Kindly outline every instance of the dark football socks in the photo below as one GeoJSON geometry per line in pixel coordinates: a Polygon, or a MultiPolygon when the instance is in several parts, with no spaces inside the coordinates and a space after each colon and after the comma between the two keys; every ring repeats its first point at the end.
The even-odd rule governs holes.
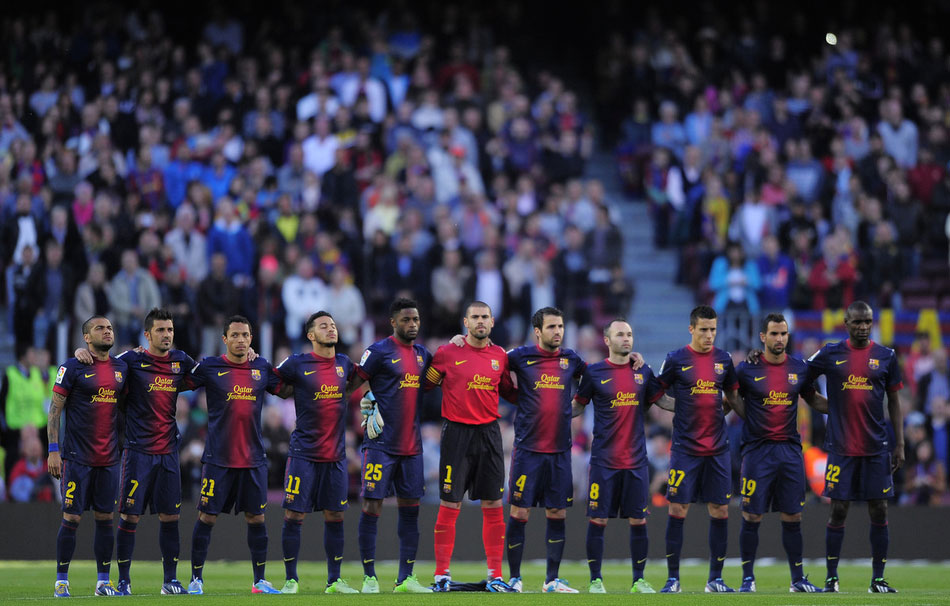
{"type": "Polygon", "coordinates": [[[561,561],[563,555],[565,539],[565,519],[561,518],[547,518],[546,533],[546,548],[547,553],[546,562],[546,582],[551,582],[557,578],[561,561]]]}
{"type": "Polygon", "coordinates": [[[302,520],[284,518],[282,527],[281,540],[285,570],[285,578],[289,580],[298,580],[297,565],[301,541],[302,520]]]}
{"type": "Polygon", "coordinates": [[[137,523],[120,518],[116,538],[116,554],[118,569],[119,581],[123,581],[130,582],[130,572],[131,560],[134,548],[137,523]]]}
{"type": "Polygon", "coordinates": [[[753,522],[742,518],[739,538],[742,573],[743,578],[754,577],[754,565],[759,539],[759,532],[760,522],[753,522]]]}
{"type": "Polygon", "coordinates": [[[684,518],[671,515],[669,514],[665,537],[666,549],[666,554],[669,578],[679,578],[679,570],[680,556],[683,540],[683,532],[684,518]]]}
{"type": "MultiPolygon", "coordinates": [[[[404,505],[398,507],[397,535],[399,539],[400,551],[399,571],[396,583],[400,583],[413,573],[414,564],[418,548],[420,535],[418,526],[419,510],[419,505],[404,505]]],[[[453,545],[454,543],[454,531],[453,533],[453,545]]]]}
{"type": "Polygon", "coordinates": [[[506,534],[507,548],[507,556],[509,568],[509,573],[512,578],[522,576],[520,571],[524,549],[525,529],[527,520],[517,518],[513,517],[509,517],[506,534]]]}
{"type": "Polygon", "coordinates": [[[358,543],[364,571],[364,575],[374,577],[376,576],[375,567],[375,556],[377,532],[377,527],[379,516],[363,511],[361,513],[358,528],[358,543]]]}
{"type": "MultiPolygon", "coordinates": [[[[344,528],[342,520],[338,521],[331,521],[325,520],[324,537],[324,544],[327,561],[328,577],[328,584],[331,584],[341,577],[341,566],[343,558],[344,540],[344,528]]],[[[296,574],[296,565],[294,571],[296,574]]]]}
{"type": "Polygon", "coordinates": [[[604,538],[605,526],[591,520],[588,525],[586,539],[586,551],[591,581],[602,577],[602,563],[604,548],[604,538]]]}

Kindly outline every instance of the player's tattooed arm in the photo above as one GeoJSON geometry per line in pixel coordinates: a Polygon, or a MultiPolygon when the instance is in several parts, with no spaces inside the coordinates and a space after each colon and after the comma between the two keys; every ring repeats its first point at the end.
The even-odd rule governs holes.
{"type": "Polygon", "coordinates": [[[814,391],[807,395],[803,393],[802,397],[806,403],[816,411],[824,414],[828,414],[828,401],[826,397],[814,391]]]}
{"type": "MultiPolygon", "coordinates": [[[[66,396],[53,391],[52,399],[48,416],[48,423],[47,427],[49,444],[57,444],[59,441],[61,415],[66,401],[66,396]]],[[[48,460],[48,471],[50,475],[57,479],[61,478],[62,463],[61,456],[59,451],[54,451],[49,453],[48,460]]]]}
{"type": "Polygon", "coordinates": [[[675,407],[675,400],[670,396],[665,394],[652,404],[664,410],[671,412],[673,412],[675,407]]]}
{"type": "Polygon", "coordinates": [[[728,415],[729,409],[734,410],[739,417],[743,419],[746,419],[745,408],[745,404],[742,398],[740,397],[737,389],[732,389],[734,390],[725,391],[723,401],[724,413],[728,415]]]}

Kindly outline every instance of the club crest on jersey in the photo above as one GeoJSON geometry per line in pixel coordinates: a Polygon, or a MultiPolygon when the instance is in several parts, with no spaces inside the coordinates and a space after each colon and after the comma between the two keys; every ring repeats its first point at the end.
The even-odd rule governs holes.
{"type": "Polygon", "coordinates": [[[260,380],[261,378],[261,374],[259,369],[251,369],[251,375],[252,379],[256,380],[260,380]]]}
{"type": "Polygon", "coordinates": [[[787,382],[791,385],[796,385],[798,382],[798,374],[794,373],[789,373],[791,374],[788,374],[787,382]]]}
{"type": "Polygon", "coordinates": [[[644,382],[643,374],[639,373],[635,373],[634,376],[635,383],[641,386],[644,382]]]}
{"type": "Polygon", "coordinates": [[[424,364],[423,357],[420,355],[416,355],[416,357],[417,363],[420,368],[424,368],[424,364]]]}
{"type": "Polygon", "coordinates": [[[500,369],[500,364],[499,360],[493,359],[491,361],[491,366],[492,370],[497,371],[501,370],[500,369]]]}
{"type": "Polygon", "coordinates": [[[181,372],[180,363],[178,362],[172,362],[171,365],[171,370],[172,372],[177,374],[181,372]]]}
{"type": "Polygon", "coordinates": [[[568,358],[560,358],[559,363],[559,367],[564,370],[566,370],[569,366],[569,362],[568,358]]]}
{"type": "Polygon", "coordinates": [[[118,383],[123,381],[123,376],[121,371],[115,371],[114,374],[115,379],[118,383]]]}
{"type": "Polygon", "coordinates": [[[879,359],[875,359],[871,358],[870,360],[869,358],[869,368],[874,369],[878,369],[880,365],[879,359]]]}
{"type": "Polygon", "coordinates": [[[342,378],[344,375],[344,370],[342,366],[336,366],[335,368],[337,376],[342,378]]]}
{"type": "Polygon", "coordinates": [[[718,375],[720,375],[724,373],[724,363],[715,363],[714,366],[714,372],[718,375]]]}

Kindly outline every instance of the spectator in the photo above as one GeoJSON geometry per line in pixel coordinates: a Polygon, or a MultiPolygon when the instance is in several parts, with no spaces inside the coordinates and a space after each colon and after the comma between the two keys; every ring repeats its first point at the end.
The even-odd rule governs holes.
{"type": "Polygon", "coordinates": [[[265,407],[263,413],[263,428],[262,433],[264,448],[267,460],[268,474],[268,489],[283,490],[284,476],[290,445],[290,432],[283,422],[283,415],[279,405],[270,404],[265,407]]]}
{"type": "Polygon", "coordinates": [[[0,388],[0,401],[4,402],[2,430],[0,434],[0,443],[5,451],[12,454],[5,461],[4,475],[8,475],[15,461],[14,453],[19,453],[22,447],[21,437],[25,428],[40,428],[46,425],[46,412],[43,405],[48,395],[48,386],[42,375],[41,369],[37,367],[37,357],[35,348],[27,346],[19,346],[16,364],[7,367],[0,388]]]}
{"type": "Polygon", "coordinates": [[[201,328],[201,351],[203,356],[213,355],[224,352],[221,336],[226,318],[236,313],[238,309],[239,293],[233,282],[227,275],[228,259],[224,253],[214,253],[211,257],[210,272],[200,284],[197,294],[198,317],[201,328]]]}
{"type": "Polygon", "coordinates": [[[46,348],[51,330],[65,317],[65,303],[73,298],[74,286],[72,280],[74,275],[63,267],[63,248],[54,240],[49,240],[45,246],[45,258],[41,270],[41,284],[39,285],[41,297],[34,321],[34,346],[40,349],[46,348]]]}
{"type": "Polygon", "coordinates": [[[282,298],[286,315],[286,333],[296,351],[301,348],[305,339],[303,332],[304,324],[308,316],[316,310],[326,309],[329,303],[327,286],[319,277],[315,275],[313,262],[309,256],[304,256],[296,263],[296,272],[284,280],[282,291],[282,298]]]}
{"type": "Polygon", "coordinates": [[[7,305],[10,312],[10,321],[12,325],[12,332],[16,343],[25,347],[32,344],[34,340],[34,319],[43,303],[43,275],[41,266],[37,260],[37,248],[32,245],[27,245],[20,251],[20,260],[7,268],[5,277],[7,288],[7,305]]]}
{"type": "Polygon", "coordinates": [[[758,314],[760,308],[757,292],[761,286],[761,279],[758,267],[754,261],[747,259],[740,244],[733,242],[727,245],[725,255],[717,257],[713,263],[709,278],[709,287],[714,293],[712,305],[718,313],[722,314],[728,309],[744,310],[754,317],[758,314]]]}
{"type": "Polygon", "coordinates": [[[227,275],[235,280],[235,284],[240,285],[247,281],[253,274],[253,260],[255,252],[254,243],[247,228],[243,223],[233,202],[226,197],[218,201],[213,225],[208,234],[208,245],[209,255],[213,256],[217,253],[222,253],[227,261],[227,275]]]}
{"type": "Polygon", "coordinates": [[[877,131],[880,135],[886,152],[892,157],[901,168],[912,168],[917,164],[918,142],[918,129],[914,123],[904,118],[899,99],[888,99],[881,103],[880,112],[882,119],[877,126],[877,131]]]}
{"type": "Polygon", "coordinates": [[[936,347],[932,353],[932,369],[920,375],[917,383],[918,393],[916,409],[927,414],[932,414],[934,402],[938,400],[950,401],[950,368],[948,364],[947,351],[942,347],[936,347]]]}
{"type": "Polygon", "coordinates": [[[325,308],[332,315],[337,327],[341,344],[338,348],[343,349],[351,345],[361,343],[361,332],[366,316],[365,306],[362,295],[352,282],[352,277],[346,267],[340,264],[335,266],[330,273],[330,282],[326,297],[327,302],[325,308]]]}
{"type": "MultiPolygon", "coordinates": [[[[462,253],[454,247],[443,251],[440,265],[433,270],[431,280],[431,298],[434,303],[432,314],[433,318],[433,334],[438,336],[455,335],[459,329],[461,319],[464,313],[465,297],[465,286],[471,277],[471,269],[463,265],[462,253]]],[[[511,278],[506,270],[505,274],[510,284],[511,278]]],[[[509,269],[507,263],[505,269],[509,269]]]]}
{"type": "Polygon", "coordinates": [[[669,149],[678,158],[682,158],[687,139],[686,131],[682,125],[677,119],[677,108],[674,102],[668,100],[661,103],[659,110],[659,121],[653,123],[651,130],[651,143],[656,147],[663,147],[669,149]]]}
{"type": "Polygon", "coordinates": [[[96,262],[91,265],[85,281],[79,284],[76,291],[73,314],[74,324],[78,339],[79,326],[93,315],[102,315],[111,318],[111,305],[105,267],[102,263],[96,262]]]}
{"type": "Polygon", "coordinates": [[[49,503],[53,501],[54,489],[53,481],[47,472],[47,462],[43,450],[43,445],[34,426],[30,431],[25,431],[21,450],[23,456],[15,463],[10,471],[9,480],[9,493],[12,501],[21,503],[32,502],[44,502],[49,503]]]}
{"type": "Polygon", "coordinates": [[[762,287],[760,291],[760,305],[763,310],[780,312],[790,307],[792,291],[796,282],[795,265],[789,256],[782,252],[778,239],[775,235],[769,234],[762,240],[762,252],[757,261],[758,269],[762,282],[762,287]]]}
{"type": "Polygon", "coordinates": [[[108,285],[109,302],[112,314],[110,318],[114,324],[117,343],[124,345],[138,345],[142,339],[142,320],[147,311],[161,305],[161,296],[155,279],[144,269],[140,267],[138,255],[134,250],[125,250],[122,254],[122,269],[108,285]]]}
{"type": "Polygon", "coordinates": [[[174,261],[184,271],[187,282],[192,285],[196,285],[204,279],[208,272],[208,251],[206,238],[197,228],[197,214],[193,206],[185,204],[178,208],[175,214],[175,227],[166,234],[164,239],[165,245],[171,249],[174,261]]]}

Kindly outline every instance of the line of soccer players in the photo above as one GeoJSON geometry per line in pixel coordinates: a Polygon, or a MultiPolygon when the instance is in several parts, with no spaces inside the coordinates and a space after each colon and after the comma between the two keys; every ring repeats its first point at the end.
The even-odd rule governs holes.
{"type": "Polygon", "coordinates": [[[578,593],[558,574],[564,546],[566,509],[572,505],[571,420],[592,403],[594,420],[588,489],[587,550],[591,593],[605,593],[601,570],[607,519],[620,516],[629,519],[633,593],[655,592],[643,576],[648,547],[645,521],[649,500],[644,418],[651,404],[673,412],[673,436],[667,495],[670,502],[666,536],[668,579],[660,592],[680,592],[679,563],[685,517],[692,502],[705,502],[710,516],[710,570],[705,592],[733,592],[721,575],[726,552],[731,469],[724,419],[731,408],[745,420],[742,437],[742,592],[756,591],[753,567],[763,513],[780,511],[793,592],[838,591],[837,563],[850,501],[867,500],[871,518],[872,592],[893,592],[883,577],[888,541],[886,500],[892,488],[891,472],[903,463],[903,438],[898,393],[901,383],[895,352],[870,341],[872,309],[856,302],[845,313],[849,339],[825,346],[806,362],[785,354],[789,325],[779,313],[765,317],[760,336],[765,347],[734,369],[730,355],[715,347],[716,311],[701,305],[690,314],[690,344],[669,354],[657,376],[633,350],[633,329],[621,318],[603,328],[608,358],[589,367],[574,351],[561,347],[565,326],[560,310],[544,307],[531,317],[536,343],[506,352],[489,341],[494,320],[488,304],[471,302],[462,320],[468,332],[432,353],[416,342],[421,322],[416,302],[399,298],[389,308],[393,334],[367,348],[357,365],[336,349],[338,334],[331,315],[320,310],[309,317],[305,327],[312,351],[294,354],[275,367],[253,353],[250,323],[233,315],[222,328],[226,354],[195,362],[173,346],[174,326],[167,310],[152,309],[143,322],[148,348],[109,356],[115,338],[108,318],[93,315],[81,328],[87,345],[59,368],[49,415],[49,471],[62,482],[63,517],[57,540],[56,597],[69,597],[68,569],[82,512],[92,508],[96,521],[94,548],[98,570],[96,596],[130,595],[135,531],[146,509],[159,514],[164,594],[204,593],[203,568],[217,515],[231,511],[245,513],[255,593],[298,593],[297,562],[305,514],[322,510],[328,575],[325,593],[379,593],[374,553],[383,498],[396,495],[400,557],[394,592],[421,593],[472,588],[452,581],[449,568],[464,494],[480,502],[488,577],[478,589],[522,592],[521,564],[530,509],[545,508],[547,565],[543,592],[578,593]],[[796,421],[799,396],[828,417],[826,495],[833,500],[826,538],[828,575],[823,589],[810,583],[802,570],[801,512],[805,501],[805,475],[796,421]],[[286,580],[280,591],[264,578],[268,539],[264,519],[267,492],[261,414],[265,393],[294,398],[297,418],[285,474],[282,541],[286,580]],[[197,520],[192,533],[191,574],[187,587],[177,580],[181,491],[175,411],[178,392],[203,387],[206,391],[209,419],[197,520]],[[439,474],[440,506],[433,536],[436,560],[433,586],[423,586],[413,572],[419,537],[419,501],[424,489],[420,416],[422,393],[441,385],[443,424],[439,474]],[[340,577],[347,498],[344,441],[345,401],[363,382],[370,385],[360,404],[365,432],[361,459],[362,499],[357,539],[365,577],[359,591],[340,577]],[[498,398],[516,403],[515,436],[508,484],[509,518],[503,518],[504,472],[498,398]],[[120,458],[117,422],[120,402],[126,409],[125,445],[120,458]],[[885,394],[895,437],[892,460],[884,408],[885,394]],[[109,581],[114,543],[117,551],[119,583],[109,581]],[[816,393],[814,383],[821,374],[826,376],[828,399],[816,393]],[[119,532],[113,537],[113,509],[119,502],[119,532]],[[59,445],[61,413],[67,410],[63,444],[59,445]],[[502,556],[507,552],[509,581],[503,579],[502,556]]]}

